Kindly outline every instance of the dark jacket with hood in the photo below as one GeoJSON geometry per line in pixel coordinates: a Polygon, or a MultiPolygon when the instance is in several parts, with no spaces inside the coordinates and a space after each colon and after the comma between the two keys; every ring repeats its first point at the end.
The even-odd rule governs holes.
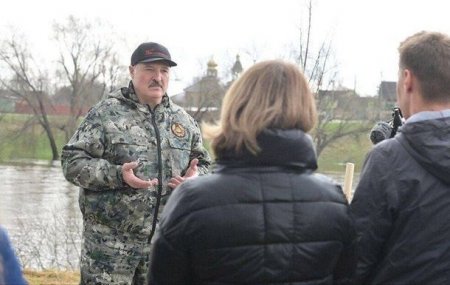
{"type": "Polygon", "coordinates": [[[174,190],[164,211],[159,230],[156,234],[152,253],[150,284],[329,284],[346,283],[352,272],[355,259],[354,252],[355,232],[348,205],[341,188],[330,179],[312,172],[317,168],[316,157],[310,137],[299,130],[271,130],[259,135],[258,142],[262,150],[256,157],[245,151],[238,154],[232,151],[218,154],[217,166],[213,174],[187,181],[174,190]]]}
{"type": "Polygon", "coordinates": [[[450,284],[450,118],[437,119],[408,123],[401,127],[398,134],[394,138],[379,143],[368,155],[351,205],[356,220],[359,244],[358,249],[359,257],[356,284],[450,284]]]}

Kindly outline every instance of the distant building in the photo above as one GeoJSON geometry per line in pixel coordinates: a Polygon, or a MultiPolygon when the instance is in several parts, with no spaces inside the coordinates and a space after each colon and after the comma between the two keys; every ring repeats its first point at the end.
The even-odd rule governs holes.
{"type": "Polygon", "coordinates": [[[99,101],[104,91],[103,85],[95,84],[86,92],[86,96],[83,98],[77,98],[79,102],[71,102],[75,97],[73,96],[71,87],[63,87],[58,89],[55,93],[50,96],[48,94],[41,92],[30,92],[29,94],[25,94],[26,98],[18,96],[8,95],[2,91],[0,91],[0,103],[5,102],[9,104],[4,106],[6,110],[0,107],[0,112],[6,112],[7,109],[11,112],[21,114],[41,114],[41,110],[38,108],[44,108],[46,115],[75,115],[80,116],[85,115],[94,104],[99,101]],[[70,105],[77,106],[72,109],[70,105]]]}
{"type": "Polygon", "coordinates": [[[352,89],[341,88],[338,90],[319,90],[319,98],[317,101],[318,109],[322,116],[327,116],[334,119],[367,120],[378,121],[378,120],[387,121],[391,119],[392,114],[392,110],[396,105],[396,82],[388,81],[381,81],[379,87],[377,95],[372,97],[361,97],[352,89]]]}
{"type": "MultiPolygon", "coordinates": [[[[49,97],[45,95],[41,98],[43,104],[41,105],[44,109],[46,115],[73,115],[68,104],[60,103],[55,103],[50,101],[49,97]]],[[[30,105],[28,101],[24,99],[16,99],[14,108],[14,112],[18,114],[43,114],[40,109],[41,106],[35,98],[29,98],[32,99],[32,105],[30,105]]],[[[77,111],[78,115],[82,115],[86,114],[90,107],[86,106],[81,106],[77,111]]],[[[32,96],[40,96],[37,92],[32,96]]]]}
{"type": "Polygon", "coordinates": [[[194,81],[193,84],[185,88],[183,93],[171,97],[173,101],[181,106],[199,122],[204,121],[210,122],[219,119],[221,105],[225,93],[231,84],[239,75],[243,70],[242,65],[239,59],[239,55],[236,55],[236,61],[231,69],[232,81],[225,84],[219,79],[217,68],[218,64],[211,58],[207,63],[206,75],[194,81]]]}
{"type": "MultiPolygon", "coordinates": [[[[317,101],[317,107],[321,115],[338,120],[389,120],[391,115],[392,109],[396,103],[396,82],[386,81],[382,81],[379,86],[378,95],[373,97],[361,97],[352,89],[340,87],[335,90],[319,90],[317,101]]],[[[172,96],[173,101],[183,107],[199,122],[204,121],[210,122],[219,119],[221,104],[225,93],[233,82],[237,79],[244,69],[240,60],[240,56],[236,54],[236,59],[231,69],[231,81],[224,83],[219,79],[217,69],[218,65],[212,58],[207,62],[205,75],[195,80],[193,84],[185,88],[183,93],[172,96]]]]}
{"type": "Polygon", "coordinates": [[[384,101],[387,102],[395,103],[396,101],[396,93],[397,83],[394,81],[381,81],[380,85],[379,86],[378,93],[379,99],[384,101]]]}
{"type": "Polygon", "coordinates": [[[322,116],[326,116],[333,119],[342,120],[372,120],[378,116],[378,111],[376,107],[377,103],[377,99],[372,97],[361,97],[352,89],[342,88],[339,90],[319,90],[318,97],[316,101],[318,109],[322,116]]]}
{"type": "Polygon", "coordinates": [[[397,83],[394,81],[381,81],[379,86],[378,93],[378,97],[379,103],[378,107],[380,111],[380,119],[387,120],[391,119],[392,110],[397,104],[396,89],[397,91],[397,83]]]}
{"type": "Polygon", "coordinates": [[[232,81],[236,80],[238,76],[242,73],[243,69],[242,65],[240,61],[240,56],[238,55],[236,55],[236,60],[231,70],[232,74],[232,81]]]}
{"type": "Polygon", "coordinates": [[[5,90],[0,90],[0,113],[13,113],[15,108],[15,102],[16,100],[14,96],[9,91],[5,90]]]}

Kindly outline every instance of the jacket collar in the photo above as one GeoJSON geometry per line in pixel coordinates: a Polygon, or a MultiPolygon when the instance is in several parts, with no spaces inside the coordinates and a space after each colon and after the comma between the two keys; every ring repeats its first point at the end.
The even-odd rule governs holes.
{"type": "MultiPolygon", "coordinates": [[[[133,84],[131,80],[130,81],[128,87],[125,87],[121,88],[121,93],[122,97],[128,101],[130,101],[135,105],[138,107],[140,106],[147,106],[140,103],[138,98],[135,92],[133,84]]],[[[164,94],[160,105],[164,106],[165,108],[169,108],[171,104],[171,101],[169,97],[166,92],[166,94],[164,94]]]]}
{"type": "Polygon", "coordinates": [[[217,161],[218,169],[225,167],[262,167],[273,166],[300,169],[304,169],[317,170],[317,162],[316,155],[312,140],[310,136],[302,131],[297,129],[284,130],[278,129],[265,130],[265,131],[258,136],[257,140],[261,150],[256,156],[245,149],[238,153],[234,151],[230,150],[217,154],[217,161]]]}

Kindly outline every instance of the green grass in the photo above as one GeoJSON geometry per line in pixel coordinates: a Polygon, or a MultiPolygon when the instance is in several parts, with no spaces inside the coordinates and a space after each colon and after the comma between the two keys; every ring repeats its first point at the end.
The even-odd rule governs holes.
{"type": "MultiPolygon", "coordinates": [[[[31,123],[26,130],[22,132],[22,129],[25,123],[29,121],[30,117],[29,115],[16,114],[5,114],[0,117],[0,161],[5,161],[19,159],[29,159],[50,160],[52,155],[48,139],[42,127],[36,122],[31,123]]],[[[53,131],[59,152],[65,143],[65,138],[64,133],[56,128],[54,128],[53,131]]],[[[56,116],[50,116],[48,120],[56,122],[65,119],[64,117],[56,116]]]]}
{"type": "Polygon", "coordinates": [[[351,136],[343,138],[336,141],[331,145],[324,149],[318,160],[319,170],[322,172],[345,172],[346,162],[355,163],[355,172],[360,172],[365,158],[367,154],[373,146],[367,134],[361,134],[356,137],[351,136]]]}

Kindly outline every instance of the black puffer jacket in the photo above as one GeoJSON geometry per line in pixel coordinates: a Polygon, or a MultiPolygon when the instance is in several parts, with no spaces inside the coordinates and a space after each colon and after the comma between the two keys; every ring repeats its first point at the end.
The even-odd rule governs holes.
{"type": "Polygon", "coordinates": [[[355,284],[416,284],[437,285],[450,284],[450,117],[411,123],[407,123],[401,127],[396,137],[379,143],[371,152],[366,161],[352,202],[359,238],[359,259],[355,284]]]}
{"type": "Polygon", "coordinates": [[[340,187],[326,177],[311,173],[317,168],[315,154],[310,137],[299,130],[279,130],[265,132],[258,140],[263,151],[256,157],[248,153],[235,154],[231,152],[220,154],[215,173],[185,182],[173,192],[163,213],[159,231],[155,237],[151,263],[151,284],[329,284],[346,283],[353,270],[355,232],[346,200],[340,187]]]}

